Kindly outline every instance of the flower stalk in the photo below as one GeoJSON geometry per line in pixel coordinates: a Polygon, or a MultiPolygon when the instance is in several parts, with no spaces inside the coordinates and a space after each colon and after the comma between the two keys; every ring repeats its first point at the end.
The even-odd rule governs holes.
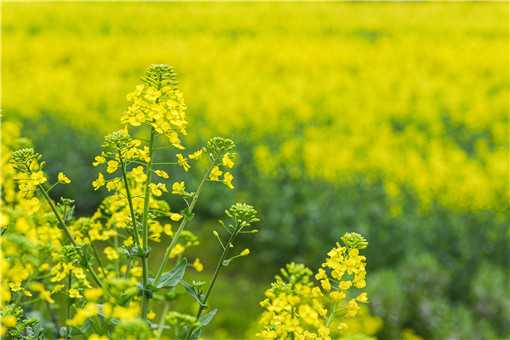
{"type": "Polygon", "coordinates": [[[180,236],[180,235],[190,221],[196,204],[199,196],[202,190],[203,186],[207,179],[209,173],[213,166],[212,164],[207,170],[201,180],[194,194],[191,202],[184,217],[174,235],[171,242],[164,252],[164,255],[154,280],[157,285],[164,269],[168,262],[168,260],[172,251],[176,245],[180,236]]]}
{"type": "Polygon", "coordinates": [[[149,300],[149,295],[147,291],[149,274],[149,263],[148,259],[150,251],[148,242],[149,236],[148,220],[150,200],[150,186],[152,179],[153,146],[155,137],[154,128],[151,126],[149,145],[149,160],[146,168],[147,175],[146,173],[147,178],[145,186],[142,221],[142,241],[143,245],[142,270],[143,270],[142,277],[142,287],[143,291],[142,300],[142,308],[141,313],[143,319],[146,320],[147,316],[149,300]]]}
{"type": "Polygon", "coordinates": [[[210,283],[206,292],[203,299],[200,304],[196,315],[196,319],[200,319],[199,318],[206,307],[207,301],[211,293],[217,279],[226,257],[227,257],[230,249],[233,246],[231,242],[236,238],[238,232],[234,232],[236,233],[231,234],[227,242],[224,247],[221,255],[218,261],[210,283]]]}
{"type": "MultiPolygon", "coordinates": [[[[58,212],[56,207],[53,201],[49,196],[47,192],[40,183],[37,187],[42,194],[56,218],[59,225],[64,232],[71,243],[75,247],[77,247],[77,244],[68,228],[63,219],[58,212]]],[[[89,262],[81,250],[79,252],[80,256],[85,264],[86,268],[91,275],[94,281],[99,287],[103,287],[103,286],[97,275],[91,266],[89,262]]]]}
{"type": "Polygon", "coordinates": [[[119,160],[121,164],[121,172],[124,186],[129,207],[132,224],[133,232],[137,246],[141,249],[140,237],[139,235],[136,217],[133,205],[131,193],[128,180],[127,181],[126,166],[120,149],[118,153],[119,157],[119,160]]]}

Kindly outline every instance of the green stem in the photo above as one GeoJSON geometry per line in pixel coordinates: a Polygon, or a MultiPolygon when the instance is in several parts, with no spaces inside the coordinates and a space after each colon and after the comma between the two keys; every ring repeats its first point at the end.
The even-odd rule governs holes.
{"type": "Polygon", "coordinates": [[[60,326],[58,325],[58,321],[56,313],[52,305],[46,301],[44,301],[44,302],[46,306],[55,330],[55,338],[58,338],[58,335],[60,330],[60,326]]]}
{"type": "MultiPolygon", "coordinates": [[[[117,273],[117,277],[120,277],[120,257],[118,257],[115,262],[116,271],[117,273]]],[[[115,234],[114,237],[114,246],[116,250],[119,248],[119,243],[118,234],[115,234]]]]}
{"type": "Polygon", "coordinates": [[[127,279],[129,274],[129,272],[131,268],[131,258],[128,258],[128,260],[125,274],[125,278],[127,279]]]}
{"type": "Polygon", "coordinates": [[[121,170],[125,189],[131,216],[136,244],[137,244],[139,248],[141,248],[140,239],[138,231],[138,229],[136,221],[136,217],[133,206],[131,193],[129,187],[126,171],[125,164],[120,151],[119,152],[119,158],[121,165],[121,170]]]}
{"type": "MultiPolygon", "coordinates": [[[[71,315],[71,298],[69,295],[69,290],[71,289],[72,281],[72,271],[70,271],[69,274],[68,278],[67,293],[67,298],[66,317],[66,323],[67,325],[67,320],[69,320],[71,315]]],[[[72,329],[68,326],[66,326],[66,334],[65,338],[66,340],[70,338],[70,329],[72,329]]]]}
{"type": "Polygon", "coordinates": [[[90,237],[88,237],[90,244],[91,247],[93,251],[93,253],[98,263],[101,268],[101,270],[104,276],[106,274],[104,265],[103,264],[98,252],[97,251],[96,247],[94,246],[93,242],[90,237]]]}
{"type": "Polygon", "coordinates": [[[166,249],[162,260],[154,281],[157,284],[160,277],[161,276],[170,256],[171,252],[177,243],[177,242],[182,231],[184,230],[191,218],[191,215],[198,200],[198,198],[205,182],[213,166],[212,163],[202,178],[190,204],[185,215],[172,239],[171,243],[166,249]]]}
{"type": "MultiPolygon", "coordinates": [[[[56,207],[53,201],[49,196],[47,192],[42,185],[38,185],[38,188],[49,205],[53,213],[57,219],[58,223],[74,247],[78,247],[63,219],[58,212],[56,207]]],[[[98,286],[102,288],[102,284],[88,261],[84,255],[82,251],[80,251],[80,255],[82,259],[85,264],[87,269],[98,286]]]]}
{"type": "Polygon", "coordinates": [[[334,318],[336,313],[337,303],[335,302],[332,307],[331,314],[330,314],[326,323],[326,326],[329,327],[334,318]]]}
{"type": "Polygon", "coordinates": [[[208,299],[211,293],[216,281],[220,271],[223,266],[223,262],[229,251],[231,247],[231,243],[236,236],[237,236],[238,230],[237,230],[231,234],[229,238],[227,243],[226,243],[221,256],[216,266],[214,274],[211,282],[207,290],[203,300],[202,300],[198,311],[196,317],[197,320],[205,308],[208,299]]]}
{"type": "Polygon", "coordinates": [[[156,340],[160,340],[163,332],[163,328],[165,320],[166,315],[168,311],[169,305],[169,304],[167,301],[164,305],[163,311],[162,314],[158,328],[156,339],[156,340]]]}
{"type": "Polygon", "coordinates": [[[149,250],[148,242],[149,236],[148,220],[150,200],[150,186],[152,178],[153,153],[154,135],[154,129],[152,126],[150,131],[149,152],[149,159],[146,170],[147,179],[145,184],[145,188],[142,221],[142,239],[143,249],[142,268],[143,272],[142,281],[143,292],[142,305],[142,318],[147,321],[147,317],[149,298],[146,291],[148,286],[149,270],[148,256],[149,250]]]}

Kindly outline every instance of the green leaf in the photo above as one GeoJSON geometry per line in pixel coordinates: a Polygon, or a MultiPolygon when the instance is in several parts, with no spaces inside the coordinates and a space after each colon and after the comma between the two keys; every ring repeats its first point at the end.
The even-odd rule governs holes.
{"type": "Polygon", "coordinates": [[[203,328],[209,324],[217,313],[218,309],[215,308],[210,311],[206,314],[202,315],[198,320],[199,326],[194,329],[191,334],[190,339],[193,340],[198,340],[203,328]]]}
{"type": "Polygon", "coordinates": [[[187,261],[184,257],[173,269],[169,271],[162,274],[158,283],[156,287],[158,288],[173,287],[177,285],[183,279],[187,265],[187,261]]]}
{"type": "Polygon", "coordinates": [[[202,315],[199,319],[198,321],[201,326],[203,327],[209,324],[212,320],[216,314],[218,310],[217,308],[214,308],[206,314],[202,315]]]}
{"type": "Polygon", "coordinates": [[[202,329],[201,327],[197,327],[196,330],[195,328],[191,334],[189,339],[192,340],[198,340],[201,334],[202,329]]]}

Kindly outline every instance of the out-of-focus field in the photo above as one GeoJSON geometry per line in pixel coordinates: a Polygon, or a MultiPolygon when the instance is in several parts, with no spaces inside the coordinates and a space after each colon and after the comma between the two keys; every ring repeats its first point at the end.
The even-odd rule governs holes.
{"type": "MultiPolygon", "coordinates": [[[[75,197],[81,210],[91,209],[99,200],[88,184],[95,174],[88,168],[104,133],[117,127],[120,114],[126,107],[125,94],[131,91],[144,68],[151,63],[170,63],[176,68],[189,109],[191,144],[216,135],[228,135],[240,143],[241,163],[238,186],[244,198],[262,208],[263,226],[257,241],[251,267],[232,274],[232,280],[273,276],[279,264],[295,258],[314,265],[342,231],[356,230],[367,235],[370,245],[368,258],[371,311],[384,322],[377,334],[380,338],[395,339],[408,327],[427,339],[500,337],[510,333],[509,256],[509,190],[508,139],[509,105],[508,4],[258,4],[69,3],[34,4],[12,3],[3,5],[2,97],[4,119],[23,123],[25,136],[32,138],[54,168],[65,169],[81,188],[67,194],[75,197]]],[[[235,301],[235,290],[248,290],[235,283],[224,289],[226,305],[247,309],[245,319],[234,312],[219,321],[218,329],[238,338],[254,321],[258,308],[235,301]]],[[[204,219],[217,217],[219,210],[209,203],[201,210],[204,219]]],[[[259,300],[261,289],[253,287],[250,300],[259,300]]],[[[211,201],[221,201],[214,192],[210,194],[211,201]]]]}

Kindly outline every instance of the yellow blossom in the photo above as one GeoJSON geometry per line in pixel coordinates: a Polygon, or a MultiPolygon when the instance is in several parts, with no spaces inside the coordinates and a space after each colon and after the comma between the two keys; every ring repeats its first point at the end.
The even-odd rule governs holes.
{"type": "Polygon", "coordinates": [[[182,253],[186,249],[179,243],[177,243],[170,253],[169,257],[172,258],[174,258],[182,253]]]}
{"type": "Polygon", "coordinates": [[[107,170],[106,168],[107,173],[111,174],[115,172],[118,168],[119,167],[119,163],[117,161],[113,160],[109,160],[107,163],[107,170]]]}
{"type": "Polygon", "coordinates": [[[222,161],[222,163],[225,167],[230,168],[230,169],[234,167],[234,162],[228,153],[227,153],[223,156],[222,161]]]}
{"type": "Polygon", "coordinates": [[[192,153],[188,156],[190,158],[188,159],[194,160],[199,158],[203,153],[204,149],[202,148],[192,153]]]}
{"type": "Polygon", "coordinates": [[[177,213],[171,213],[170,215],[170,219],[173,221],[177,222],[181,220],[183,216],[181,214],[177,213]]]}
{"type": "Polygon", "coordinates": [[[58,176],[58,182],[63,184],[67,184],[71,183],[71,181],[63,172],[59,172],[57,178],[58,176]]]}
{"type": "Polygon", "coordinates": [[[213,181],[218,181],[220,177],[223,173],[219,168],[218,166],[214,166],[211,170],[209,175],[209,179],[213,181]]]}
{"type": "Polygon", "coordinates": [[[40,166],[37,160],[35,159],[33,159],[30,164],[29,167],[30,171],[35,172],[39,170],[40,170],[40,166]]]}
{"type": "Polygon", "coordinates": [[[356,297],[356,300],[363,303],[367,303],[368,301],[367,293],[365,292],[364,292],[360,294],[356,297]]]}
{"type": "Polygon", "coordinates": [[[142,267],[138,266],[136,267],[135,267],[130,270],[131,274],[135,277],[141,277],[143,273],[143,271],[142,267]]]}
{"type": "Polygon", "coordinates": [[[133,303],[126,307],[118,305],[117,305],[113,307],[112,316],[115,318],[122,320],[127,320],[134,319],[138,316],[139,312],[139,308],[137,304],[133,303]]]}
{"type": "Polygon", "coordinates": [[[142,166],[138,166],[134,168],[133,168],[130,173],[133,177],[137,183],[142,183],[146,181],[147,177],[147,176],[144,171],[144,167],[142,166]]]}
{"type": "Polygon", "coordinates": [[[225,172],[223,181],[226,186],[230,189],[233,189],[234,187],[232,183],[233,178],[234,178],[232,174],[228,172],[225,172]]]}
{"type": "Polygon", "coordinates": [[[105,179],[102,173],[100,171],[98,174],[98,178],[92,182],[92,187],[93,185],[94,190],[97,190],[103,186],[104,186],[105,182],[105,179]]]}
{"type": "Polygon", "coordinates": [[[345,292],[341,291],[334,291],[330,293],[331,298],[336,301],[339,301],[345,299],[346,295],[345,292]]]}
{"type": "Polygon", "coordinates": [[[170,178],[169,177],[168,173],[162,170],[155,170],[155,174],[160,177],[166,179],[170,178]]]}
{"type": "Polygon", "coordinates": [[[17,320],[15,316],[13,315],[4,315],[6,316],[2,316],[2,324],[6,327],[11,328],[16,326],[17,320]]]}
{"type": "Polygon", "coordinates": [[[182,180],[181,182],[174,182],[172,186],[172,194],[180,195],[184,195],[185,193],[185,184],[182,180]]]}
{"type": "Polygon", "coordinates": [[[98,166],[99,165],[104,164],[106,161],[105,157],[101,156],[95,156],[94,161],[93,163],[92,163],[94,167],[98,166]]]}
{"type": "Polygon", "coordinates": [[[183,155],[179,153],[179,154],[176,155],[178,161],[178,165],[181,166],[184,170],[186,173],[190,168],[190,166],[186,159],[183,155]]]}
{"type": "Polygon", "coordinates": [[[116,179],[111,180],[106,183],[106,187],[108,191],[112,191],[117,190],[121,187],[122,187],[122,183],[120,179],[118,178],[114,178],[116,179]]]}
{"type": "Polygon", "coordinates": [[[68,293],[71,298],[81,298],[82,296],[80,292],[78,292],[80,291],[74,288],[70,288],[72,289],[69,289],[68,293]]]}
{"type": "Polygon", "coordinates": [[[352,285],[352,281],[341,281],[339,284],[339,288],[343,290],[348,290],[352,285]]]}
{"type": "Polygon", "coordinates": [[[352,317],[356,316],[360,308],[356,301],[353,299],[352,299],[347,303],[346,310],[346,316],[348,317],[352,317]]]}
{"type": "Polygon", "coordinates": [[[204,268],[203,264],[201,263],[200,259],[196,258],[193,263],[192,265],[194,269],[198,272],[202,272],[204,268]]]}
{"type": "Polygon", "coordinates": [[[172,225],[170,224],[165,224],[163,228],[163,231],[166,235],[171,236],[173,235],[172,225]]]}
{"type": "Polygon", "coordinates": [[[45,183],[48,180],[42,171],[38,171],[34,173],[32,173],[30,177],[33,183],[33,185],[37,185],[45,183]]]}
{"type": "Polygon", "coordinates": [[[108,260],[116,260],[120,257],[119,256],[117,252],[114,248],[110,247],[106,247],[103,251],[105,254],[108,260]]]}
{"type": "Polygon", "coordinates": [[[82,325],[87,319],[97,315],[97,308],[95,303],[87,303],[83,308],[79,309],[78,310],[74,315],[72,319],[66,321],[67,325],[77,327],[82,325]]]}
{"type": "Polygon", "coordinates": [[[89,288],[84,291],[84,295],[87,300],[92,301],[97,301],[103,294],[103,290],[100,288],[89,288]]]}
{"type": "Polygon", "coordinates": [[[123,241],[123,245],[126,247],[131,247],[134,243],[133,239],[131,236],[127,238],[123,241]]]}
{"type": "Polygon", "coordinates": [[[328,292],[331,291],[331,284],[328,278],[326,278],[320,281],[320,282],[323,289],[328,292]]]}
{"type": "Polygon", "coordinates": [[[150,183],[149,188],[150,186],[151,192],[152,194],[157,197],[161,196],[164,192],[167,192],[167,189],[165,184],[163,183],[150,183]]]}

